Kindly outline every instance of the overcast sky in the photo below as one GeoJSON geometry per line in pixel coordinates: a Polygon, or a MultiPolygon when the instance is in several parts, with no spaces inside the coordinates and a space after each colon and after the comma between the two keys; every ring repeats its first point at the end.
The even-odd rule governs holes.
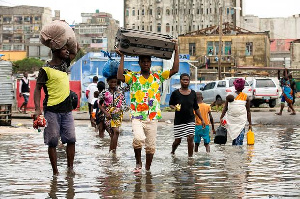
{"type": "MultiPolygon", "coordinates": [[[[121,25],[123,25],[123,0],[85,0],[81,1],[69,0],[9,0],[0,0],[0,5],[8,6],[25,5],[40,6],[45,7],[49,7],[53,10],[61,10],[61,19],[65,19],[71,25],[74,21],[77,23],[81,22],[81,13],[94,13],[96,9],[98,9],[103,12],[107,12],[112,14],[115,19],[119,20],[121,25]],[[82,4],[76,3],[78,2],[82,4]]],[[[252,14],[261,17],[287,17],[291,16],[295,14],[300,14],[300,0],[245,0],[245,4],[244,8],[245,14],[252,14]]]]}

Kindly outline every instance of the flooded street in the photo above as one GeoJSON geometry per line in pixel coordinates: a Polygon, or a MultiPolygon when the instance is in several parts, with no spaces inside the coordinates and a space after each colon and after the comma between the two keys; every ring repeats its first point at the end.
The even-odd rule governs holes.
{"type": "MultiPolygon", "coordinates": [[[[135,166],[135,162],[132,144],[131,124],[126,121],[123,125],[116,157],[108,153],[109,141],[108,135],[103,139],[99,138],[92,128],[84,125],[76,127],[77,139],[75,161],[74,165],[76,174],[74,177],[66,175],[66,161],[65,148],[62,144],[58,149],[58,168],[61,174],[57,177],[52,177],[52,172],[47,152],[47,147],[43,143],[42,133],[35,131],[4,134],[0,135],[0,198],[146,198],[274,198],[300,198],[300,128],[270,127],[255,126],[254,130],[256,137],[256,142],[254,146],[233,147],[229,144],[224,146],[215,145],[212,138],[210,155],[205,153],[205,148],[201,143],[199,152],[194,154],[194,158],[187,158],[187,144],[185,140],[178,148],[174,157],[170,155],[173,138],[173,125],[162,122],[159,125],[157,143],[157,149],[150,172],[144,172],[140,175],[135,175],[131,172],[135,166]]],[[[143,164],[145,157],[143,152],[143,164]]]]}

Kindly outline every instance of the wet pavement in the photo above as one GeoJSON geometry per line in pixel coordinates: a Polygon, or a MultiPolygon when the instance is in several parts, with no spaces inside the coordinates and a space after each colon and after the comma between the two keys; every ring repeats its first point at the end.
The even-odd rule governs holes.
{"type": "MultiPolygon", "coordinates": [[[[108,135],[103,139],[99,138],[87,121],[81,122],[75,121],[77,138],[75,162],[75,176],[69,176],[66,171],[66,163],[65,146],[61,145],[58,148],[58,166],[60,173],[58,177],[53,177],[47,153],[47,147],[43,145],[43,135],[30,128],[1,128],[0,135],[0,198],[7,198],[289,198],[300,198],[300,127],[274,126],[257,125],[253,127],[256,137],[256,142],[254,146],[246,146],[236,147],[229,144],[221,146],[211,143],[211,154],[205,153],[205,147],[201,145],[198,153],[194,154],[194,158],[187,158],[187,144],[184,140],[176,151],[176,155],[172,157],[170,153],[173,140],[172,125],[167,122],[159,122],[157,142],[157,149],[150,172],[143,171],[141,175],[134,175],[132,171],[135,165],[135,161],[132,146],[132,139],[131,126],[129,122],[124,122],[123,124],[116,156],[108,153],[109,141],[108,135]]],[[[143,163],[145,162],[143,150],[143,163]]]]}

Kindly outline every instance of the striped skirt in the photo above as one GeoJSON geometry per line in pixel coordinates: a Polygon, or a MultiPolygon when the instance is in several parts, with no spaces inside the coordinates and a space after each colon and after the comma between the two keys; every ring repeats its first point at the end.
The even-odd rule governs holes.
{"type": "Polygon", "coordinates": [[[183,124],[174,125],[174,137],[177,138],[183,138],[188,136],[189,135],[194,135],[195,129],[195,122],[189,122],[191,123],[183,124]]]}

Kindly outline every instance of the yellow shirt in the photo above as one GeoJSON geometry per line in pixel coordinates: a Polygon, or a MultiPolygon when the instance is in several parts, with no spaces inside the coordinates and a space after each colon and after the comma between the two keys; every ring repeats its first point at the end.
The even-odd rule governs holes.
{"type": "MultiPolygon", "coordinates": [[[[201,115],[206,125],[209,125],[210,123],[209,114],[208,114],[211,110],[211,109],[210,105],[209,105],[205,103],[200,103],[198,104],[201,115]]],[[[198,116],[196,115],[195,114],[196,118],[195,116],[196,122],[195,120],[196,124],[197,125],[202,125],[202,123],[198,116]]]]}

